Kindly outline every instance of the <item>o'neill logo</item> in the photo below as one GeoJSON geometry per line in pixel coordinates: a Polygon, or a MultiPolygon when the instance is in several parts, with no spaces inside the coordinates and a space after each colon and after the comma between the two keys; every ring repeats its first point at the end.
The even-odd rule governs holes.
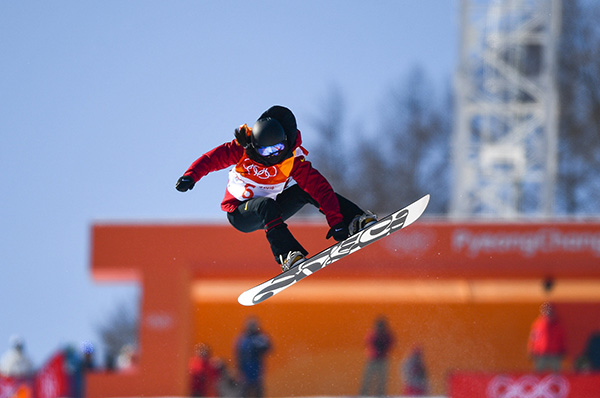
{"type": "Polygon", "coordinates": [[[569,395],[570,386],[568,380],[563,376],[556,374],[552,374],[541,378],[531,375],[527,375],[515,378],[503,375],[499,375],[493,378],[489,383],[487,387],[487,398],[565,398],[569,395]]]}
{"type": "Polygon", "coordinates": [[[250,158],[246,158],[243,162],[242,166],[246,172],[250,175],[255,176],[258,178],[267,180],[276,176],[278,171],[275,166],[267,167],[262,167],[253,162],[250,158]]]}

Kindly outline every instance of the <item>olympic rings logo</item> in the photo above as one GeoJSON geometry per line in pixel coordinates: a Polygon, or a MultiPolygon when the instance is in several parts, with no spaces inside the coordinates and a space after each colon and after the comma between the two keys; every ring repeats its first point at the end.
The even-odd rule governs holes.
{"type": "Polygon", "coordinates": [[[540,379],[532,375],[527,375],[514,379],[508,376],[501,375],[497,376],[490,381],[487,387],[487,398],[565,398],[569,395],[570,386],[568,381],[564,376],[552,374],[540,379]]]}
{"type": "Polygon", "coordinates": [[[249,174],[265,180],[276,176],[278,171],[275,166],[267,167],[260,167],[252,162],[249,158],[246,158],[242,165],[244,169],[249,174]]]}

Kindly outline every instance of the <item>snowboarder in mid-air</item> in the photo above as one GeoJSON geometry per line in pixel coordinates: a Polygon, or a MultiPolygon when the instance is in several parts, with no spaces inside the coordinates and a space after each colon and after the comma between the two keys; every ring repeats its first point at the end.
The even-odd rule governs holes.
{"type": "Polygon", "coordinates": [[[275,259],[281,266],[282,271],[286,271],[300,264],[308,253],[290,232],[285,221],[307,204],[315,205],[324,215],[330,228],[325,238],[333,238],[337,241],[342,241],[377,221],[376,215],[368,211],[364,211],[351,201],[334,192],[328,181],[305,159],[308,152],[301,146],[302,140],[293,114],[287,107],[273,106],[263,113],[251,128],[245,124],[234,130],[234,139],[215,148],[198,158],[177,181],[176,190],[183,192],[193,189],[196,182],[209,173],[235,165],[229,172],[229,180],[221,208],[226,211],[229,222],[238,230],[246,233],[264,229],[275,259]]]}

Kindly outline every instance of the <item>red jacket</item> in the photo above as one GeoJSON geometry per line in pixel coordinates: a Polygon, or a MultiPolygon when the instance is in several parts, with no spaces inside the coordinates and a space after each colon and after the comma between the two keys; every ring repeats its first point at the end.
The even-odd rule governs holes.
{"type": "Polygon", "coordinates": [[[552,318],[542,315],[537,318],[532,325],[528,343],[528,353],[533,356],[548,355],[557,355],[561,356],[565,354],[566,350],[565,343],[565,336],[563,328],[556,318],[552,318]]]}
{"type": "Polygon", "coordinates": [[[220,376],[220,371],[214,362],[210,359],[195,356],[189,359],[188,367],[190,379],[191,396],[198,397],[217,397],[219,396],[217,384],[220,376]]]}
{"type": "MultiPolygon", "coordinates": [[[[340,212],[339,203],[335,194],[330,184],[317,170],[313,168],[310,162],[305,160],[304,156],[300,156],[293,159],[293,165],[290,176],[298,185],[302,189],[312,196],[320,205],[329,225],[333,226],[343,221],[343,217],[340,212]]],[[[235,165],[244,157],[244,150],[235,139],[230,142],[221,145],[204,154],[193,163],[184,174],[193,178],[196,182],[209,173],[235,165]]],[[[235,197],[227,190],[220,207],[227,212],[233,212],[242,202],[235,197]]],[[[302,142],[299,130],[295,148],[299,148],[302,142]]]]}

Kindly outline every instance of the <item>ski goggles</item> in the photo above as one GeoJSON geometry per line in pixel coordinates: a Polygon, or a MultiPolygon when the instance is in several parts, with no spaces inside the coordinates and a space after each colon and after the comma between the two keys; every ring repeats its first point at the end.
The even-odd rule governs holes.
{"type": "Polygon", "coordinates": [[[285,149],[285,144],[282,142],[274,145],[269,146],[265,146],[256,148],[256,149],[260,156],[266,157],[276,155],[278,154],[285,149]]]}

